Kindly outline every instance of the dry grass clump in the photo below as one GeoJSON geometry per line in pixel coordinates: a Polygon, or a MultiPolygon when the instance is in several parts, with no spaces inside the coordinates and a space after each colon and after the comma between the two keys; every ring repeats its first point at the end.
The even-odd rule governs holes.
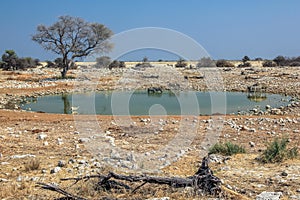
{"type": "Polygon", "coordinates": [[[39,159],[33,158],[35,159],[32,159],[24,163],[26,164],[24,164],[25,170],[26,172],[30,171],[37,170],[41,167],[40,166],[41,163],[39,159]]]}

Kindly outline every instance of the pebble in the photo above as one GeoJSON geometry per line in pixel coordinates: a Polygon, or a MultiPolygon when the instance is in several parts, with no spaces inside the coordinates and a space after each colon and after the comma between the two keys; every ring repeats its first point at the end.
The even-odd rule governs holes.
{"type": "Polygon", "coordinates": [[[61,167],[58,167],[58,166],[50,170],[50,174],[54,174],[60,171],[61,169],[61,167]]]}
{"type": "Polygon", "coordinates": [[[42,133],[38,135],[37,139],[41,140],[45,140],[43,139],[47,138],[47,135],[43,133],[42,133]]]}
{"type": "Polygon", "coordinates": [[[23,177],[22,176],[18,176],[16,180],[17,182],[21,182],[23,179],[23,177]]]}
{"type": "Polygon", "coordinates": [[[58,163],[58,165],[56,166],[61,167],[65,167],[66,166],[66,162],[63,160],[59,160],[58,163]]]}
{"type": "Polygon", "coordinates": [[[282,192],[267,192],[265,191],[263,192],[256,197],[256,200],[279,200],[282,195],[282,192]]]}
{"type": "Polygon", "coordinates": [[[288,173],[284,171],[281,173],[281,176],[288,176],[288,173]]]}
{"type": "Polygon", "coordinates": [[[87,143],[91,140],[89,138],[79,138],[79,143],[87,143]]]}
{"type": "Polygon", "coordinates": [[[63,140],[61,138],[57,138],[57,143],[58,145],[62,145],[63,144],[63,140]]]}
{"type": "Polygon", "coordinates": [[[251,141],[249,143],[250,147],[255,147],[255,143],[251,141]]]}
{"type": "Polygon", "coordinates": [[[20,159],[29,157],[33,158],[37,156],[30,154],[25,154],[23,155],[16,155],[10,156],[10,158],[15,159],[20,159]]]}
{"type": "Polygon", "coordinates": [[[159,198],[155,198],[145,199],[148,200],[170,200],[170,198],[168,197],[161,197],[159,198]]]}

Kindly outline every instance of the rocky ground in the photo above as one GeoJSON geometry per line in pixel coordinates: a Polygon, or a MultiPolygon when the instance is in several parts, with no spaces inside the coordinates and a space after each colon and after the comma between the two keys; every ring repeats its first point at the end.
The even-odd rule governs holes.
{"type": "Polygon", "coordinates": [[[92,199],[103,197],[130,199],[150,199],[154,197],[169,197],[169,199],[197,199],[189,189],[175,189],[147,184],[133,194],[127,191],[116,191],[112,193],[105,191],[96,191],[94,187],[96,180],[75,183],[71,181],[61,181],[60,178],[82,176],[100,173],[105,175],[109,171],[138,174],[143,173],[160,176],[176,176],[185,177],[193,175],[197,170],[203,154],[210,144],[217,140],[223,142],[228,141],[243,145],[248,153],[228,157],[212,156],[210,165],[216,176],[221,178],[224,188],[230,189],[225,199],[254,199],[263,192],[281,192],[281,199],[300,199],[300,160],[296,159],[277,164],[262,164],[256,160],[269,142],[276,138],[289,137],[289,147],[299,147],[300,129],[299,82],[300,68],[253,68],[241,68],[210,70],[193,70],[183,69],[169,73],[172,69],[151,68],[145,71],[139,70],[93,70],[89,69],[73,70],[68,73],[77,79],[56,80],[52,79],[59,75],[59,71],[51,69],[34,69],[30,71],[10,72],[1,71],[0,80],[0,143],[0,198],[5,199],[47,199],[56,198],[61,195],[36,188],[36,182],[53,183],[75,194],[92,199]],[[245,91],[247,87],[256,83],[267,84],[267,92],[290,95],[295,98],[287,108],[279,108],[278,112],[257,113],[253,112],[245,115],[211,116],[188,117],[182,116],[155,117],[151,116],[132,116],[129,123],[121,124],[122,119],[111,116],[99,116],[95,117],[27,112],[18,109],[18,101],[26,97],[74,91],[146,88],[150,86],[161,86],[166,89],[189,89],[204,90],[213,89],[231,91],[245,91]],[[93,144],[99,140],[104,141],[105,148],[94,148],[93,144]],[[160,154],[165,146],[171,146],[171,152],[160,154]],[[119,146],[124,154],[113,148],[119,146]],[[201,76],[210,77],[210,83],[201,76]],[[213,73],[219,73],[213,78],[213,73]]]}

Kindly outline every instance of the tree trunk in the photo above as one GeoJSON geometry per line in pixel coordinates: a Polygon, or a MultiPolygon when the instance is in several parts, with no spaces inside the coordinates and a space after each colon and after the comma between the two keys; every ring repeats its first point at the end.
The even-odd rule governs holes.
{"type": "Polygon", "coordinates": [[[64,66],[63,69],[61,72],[61,76],[64,80],[66,78],[67,70],[66,66],[65,68],[64,66]]]}
{"type": "Polygon", "coordinates": [[[63,58],[62,62],[63,68],[62,72],[61,73],[63,79],[67,78],[66,77],[67,72],[69,68],[69,64],[68,60],[67,55],[64,55],[63,58]]]}

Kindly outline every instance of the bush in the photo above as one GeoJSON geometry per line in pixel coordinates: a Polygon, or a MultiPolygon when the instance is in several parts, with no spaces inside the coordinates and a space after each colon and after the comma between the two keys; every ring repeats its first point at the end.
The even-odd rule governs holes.
{"type": "Polygon", "coordinates": [[[18,58],[17,54],[12,50],[6,50],[4,54],[2,56],[2,61],[0,67],[1,68],[2,68],[5,70],[24,70],[28,68],[32,68],[37,66],[40,65],[39,61],[38,59],[34,59],[30,57],[20,58],[18,58]]]}
{"type": "Polygon", "coordinates": [[[289,66],[300,66],[300,62],[299,61],[296,61],[289,63],[289,66]]]}
{"type": "Polygon", "coordinates": [[[227,156],[229,156],[240,153],[246,153],[244,147],[234,144],[230,142],[225,142],[227,143],[217,143],[209,149],[209,154],[221,154],[227,156]]]}
{"type": "Polygon", "coordinates": [[[208,57],[203,57],[203,59],[202,57],[198,63],[197,64],[198,69],[200,67],[214,67],[216,66],[215,62],[208,57]]]}
{"type": "Polygon", "coordinates": [[[264,61],[262,65],[264,66],[262,67],[275,67],[278,65],[274,62],[269,60],[265,60],[267,61],[264,61]]]}
{"type": "Polygon", "coordinates": [[[287,147],[289,140],[286,138],[284,138],[280,140],[277,137],[273,142],[269,144],[266,150],[264,151],[259,159],[261,162],[266,163],[272,163],[281,162],[288,159],[292,159],[297,157],[298,155],[298,148],[296,147],[289,149],[287,149],[287,147]]]}
{"type": "Polygon", "coordinates": [[[109,64],[108,68],[110,69],[115,68],[125,68],[126,66],[124,61],[120,61],[114,60],[113,62],[109,64]]]}
{"type": "Polygon", "coordinates": [[[102,56],[98,58],[96,58],[96,62],[95,67],[98,68],[108,68],[108,67],[111,62],[111,61],[110,57],[106,56],[102,56]]]}
{"type": "Polygon", "coordinates": [[[218,60],[216,64],[217,67],[223,67],[227,68],[230,67],[234,67],[234,64],[230,63],[229,61],[223,60],[218,60]]]}
{"type": "Polygon", "coordinates": [[[175,67],[181,68],[185,68],[187,65],[186,61],[185,60],[181,58],[182,59],[179,59],[175,65],[175,67]]]}
{"type": "Polygon", "coordinates": [[[239,64],[238,67],[251,67],[251,63],[247,62],[241,64],[239,64]]]}
{"type": "Polygon", "coordinates": [[[144,57],[141,63],[137,63],[135,66],[135,68],[146,68],[153,67],[149,62],[147,57],[144,57]]]}

